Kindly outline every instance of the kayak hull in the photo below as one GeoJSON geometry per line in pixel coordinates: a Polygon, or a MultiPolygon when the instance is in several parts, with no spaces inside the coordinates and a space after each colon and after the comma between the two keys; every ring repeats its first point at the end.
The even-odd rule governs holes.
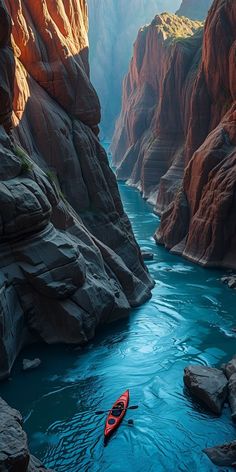
{"type": "Polygon", "coordinates": [[[126,413],[126,409],[128,408],[129,402],[129,390],[126,390],[117,400],[110,411],[108,417],[107,416],[104,432],[104,443],[106,444],[108,440],[121,423],[126,413]],[[123,406],[124,409],[118,417],[113,415],[112,412],[117,406],[117,405],[121,403],[123,403],[124,407],[123,406]]]}

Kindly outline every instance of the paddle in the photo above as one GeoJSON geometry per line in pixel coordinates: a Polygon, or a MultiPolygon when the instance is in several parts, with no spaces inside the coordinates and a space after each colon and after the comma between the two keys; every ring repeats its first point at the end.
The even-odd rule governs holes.
{"type": "Polygon", "coordinates": [[[96,411],[95,414],[97,415],[104,414],[111,411],[116,409],[119,410],[125,411],[126,410],[134,410],[138,408],[140,406],[136,405],[134,405],[127,408],[123,408],[125,409],[121,408],[117,407],[117,408],[115,407],[108,410],[100,411],[96,411]]]}

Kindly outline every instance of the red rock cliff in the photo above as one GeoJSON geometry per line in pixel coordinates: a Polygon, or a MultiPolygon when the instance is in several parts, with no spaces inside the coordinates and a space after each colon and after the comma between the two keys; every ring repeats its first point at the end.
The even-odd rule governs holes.
{"type": "Polygon", "coordinates": [[[0,283],[0,378],[7,376],[22,346],[35,340],[42,340],[48,343],[84,343],[94,335],[97,325],[124,315],[130,307],[141,303],[149,297],[152,283],[143,262],[128,219],[123,210],[115,178],[109,167],[106,155],[95,134],[100,117],[100,106],[96,93],[89,80],[87,26],[88,20],[85,0],[43,0],[39,2],[32,0],[0,0],[1,25],[0,42],[0,121],[0,159],[0,244],[1,248],[0,283]],[[12,48],[10,43],[11,21],[13,25],[12,36],[12,48]]]}
{"type": "Polygon", "coordinates": [[[202,60],[195,83],[191,99],[191,109],[185,156],[185,169],[183,185],[178,194],[176,200],[172,203],[163,216],[160,229],[157,233],[157,240],[171,249],[200,264],[211,266],[236,267],[236,248],[235,244],[236,234],[235,214],[236,192],[236,30],[236,5],[235,1],[215,0],[207,18],[204,35],[202,60]]]}
{"type": "Polygon", "coordinates": [[[123,97],[123,108],[117,124],[112,146],[113,154],[113,161],[117,168],[117,176],[122,179],[129,179],[130,183],[141,189],[145,198],[149,198],[156,203],[156,196],[160,185],[165,187],[165,191],[160,191],[158,199],[158,210],[161,211],[172,198],[177,185],[183,174],[183,147],[187,135],[188,121],[190,110],[190,99],[192,92],[194,79],[200,58],[199,52],[202,42],[202,31],[201,24],[188,19],[168,14],[157,15],[151,24],[141,29],[134,47],[134,53],[129,72],[124,82],[123,97]]]}
{"type": "Polygon", "coordinates": [[[210,11],[205,25],[202,50],[200,35],[189,30],[187,35],[174,41],[173,34],[177,17],[157,17],[151,25],[140,31],[134,50],[134,56],[124,85],[123,108],[117,126],[113,144],[114,163],[117,167],[118,178],[130,179],[130,183],[140,187],[145,197],[152,197],[158,212],[163,214],[160,228],[156,235],[157,240],[168,248],[204,265],[236,267],[236,259],[234,250],[235,230],[235,86],[236,71],[235,50],[236,31],[235,26],[236,4],[233,0],[215,0],[210,11]],[[162,40],[160,34],[161,28],[165,33],[162,40]],[[160,59],[155,63],[156,55],[160,59]]]}

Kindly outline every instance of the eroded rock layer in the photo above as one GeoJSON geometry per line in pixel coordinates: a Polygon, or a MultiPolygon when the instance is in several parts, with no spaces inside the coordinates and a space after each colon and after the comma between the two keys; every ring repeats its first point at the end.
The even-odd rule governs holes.
{"type": "Polygon", "coordinates": [[[203,265],[215,266],[236,267],[235,238],[236,234],[235,215],[235,192],[236,170],[235,162],[236,130],[235,110],[236,88],[236,31],[235,27],[236,13],[236,3],[232,0],[215,0],[209,12],[203,33],[203,44],[201,30],[197,29],[197,25],[182,17],[178,20],[174,16],[164,15],[156,17],[153,23],[140,31],[134,49],[134,53],[129,72],[124,84],[123,106],[113,141],[113,154],[118,176],[141,189],[145,198],[150,198],[155,206],[157,212],[162,215],[161,225],[156,235],[157,241],[173,251],[203,265]],[[182,29],[178,21],[183,22],[182,29]]]}
{"type": "Polygon", "coordinates": [[[123,77],[127,72],[132,52],[132,46],[137,34],[138,29],[143,25],[150,22],[154,15],[161,12],[166,11],[174,12],[180,5],[180,0],[87,0],[89,11],[90,28],[89,32],[90,48],[91,79],[98,93],[102,107],[102,118],[101,127],[102,133],[106,138],[111,139],[115,124],[115,121],[118,116],[121,107],[122,85],[123,77]]]}
{"type": "Polygon", "coordinates": [[[113,161],[117,169],[118,178],[128,180],[131,184],[140,188],[145,198],[149,198],[156,203],[157,190],[160,188],[157,207],[160,212],[172,198],[177,185],[183,174],[183,148],[186,137],[190,110],[190,99],[193,87],[193,78],[196,74],[197,66],[199,62],[199,52],[202,42],[202,32],[201,23],[192,21],[188,19],[165,13],[155,17],[152,23],[140,30],[134,48],[134,53],[129,72],[124,83],[123,105],[121,114],[116,126],[116,130],[112,145],[113,161]]]}
{"type": "Polygon", "coordinates": [[[99,100],[90,82],[88,69],[87,14],[86,2],[82,0],[45,0],[39,3],[32,0],[1,0],[0,73],[1,77],[0,94],[4,99],[0,103],[0,159],[0,243],[1,247],[0,280],[0,379],[8,375],[19,351],[25,344],[34,340],[42,340],[48,343],[68,343],[83,344],[93,337],[97,325],[124,315],[131,308],[149,299],[152,283],[143,262],[128,219],[123,210],[115,178],[109,167],[107,157],[96,136],[100,115],[99,100]],[[10,41],[11,19],[13,23],[12,46],[10,41]]]}

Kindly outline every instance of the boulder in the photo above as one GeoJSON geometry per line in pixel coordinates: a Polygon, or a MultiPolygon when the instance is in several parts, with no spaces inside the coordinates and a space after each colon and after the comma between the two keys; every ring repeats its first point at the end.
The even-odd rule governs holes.
{"type": "Polygon", "coordinates": [[[227,466],[225,467],[235,466],[236,458],[236,441],[233,441],[233,442],[209,448],[204,449],[203,451],[209,458],[213,463],[219,466],[227,466]]]}
{"type": "MultiPolygon", "coordinates": [[[[224,372],[228,380],[231,376],[232,375],[236,373],[236,356],[234,356],[228,363],[224,365],[224,372]]],[[[232,330],[233,332],[235,328],[232,328],[232,330]]]]}
{"type": "Polygon", "coordinates": [[[234,373],[230,376],[228,385],[229,395],[228,397],[231,410],[232,414],[231,415],[233,420],[236,421],[236,373],[234,373]]]}
{"type": "Polygon", "coordinates": [[[231,288],[236,288],[236,277],[229,277],[228,282],[228,287],[231,288]]]}
{"type": "Polygon", "coordinates": [[[0,472],[46,472],[46,470],[40,462],[29,453],[26,433],[23,431],[22,426],[23,421],[21,415],[17,410],[10,408],[4,400],[0,398],[0,472]]]}
{"type": "Polygon", "coordinates": [[[38,358],[33,359],[35,360],[23,359],[23,370],[25,371],[35,369],[41,365],[41,360],[38,358]]]}
{"type": "Polygon", "coordinates": [[[203,403],[209,410],[218,415],[220,415],[225,401],[227,397],[227,388],[228,382],[226,377],[222,371],[218,369],[214,368],[196,365],[190,365],[184,369],[184,382],[190,393],[192,397],[197,399],[203,403]]]}
{"type": "Polygon", "coordinates": [[[146,251],[141,251],[142,256],[144,261],[150,261],[154,259],[154,254],[150,252],[146,251]]]}

